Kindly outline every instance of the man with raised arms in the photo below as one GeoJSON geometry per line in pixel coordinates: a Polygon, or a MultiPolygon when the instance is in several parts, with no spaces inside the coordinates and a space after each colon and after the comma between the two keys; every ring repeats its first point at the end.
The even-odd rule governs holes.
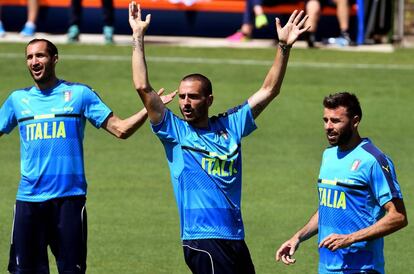
{"type": "Polygon", "coordinates": [[[212,85],[209,79],[203,75],[196,73],[185,76],[181,81],[178,88],[179,106],[183,118],[181,119],[164,106],[149,82],[144,52],[144,35],[150,23],[150,14],[142,21],[140,7],[133,1],[129,7],[129,20],[133,33],[133,51],[132,56],[133,80],[138,93],[147,109],[152,128],[164,146],[170,170],[172,183],[180,216],[182,244],[186,263],[193,273],[221,273],[225,274],[256,273],[249,252],[244,240],[244,230],[240,205],[242,180],[241,159],[241,140],[257,128],[254,121],[271,101],[279,94],[292,45],[305,30],[304,25],[307,18],[302,12],[294,11],[286,24],[282,29],[279,19],[275,19],[279,41],[274,61],[261,87],[244,103],[216,116],[209,117],[209,108],[213,102],[212,85]]]}

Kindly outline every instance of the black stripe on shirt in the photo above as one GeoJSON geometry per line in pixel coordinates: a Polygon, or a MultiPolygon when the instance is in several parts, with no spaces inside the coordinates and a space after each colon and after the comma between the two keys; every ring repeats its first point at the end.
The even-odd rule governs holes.
{"type": "MultiPolygon", "coordinates": [[[[81,117],[81,114],[54,114],[54,117],[52,118],[61,117],[81,117]]],[[[28,116],[30,117],[25,117],[18,120],[19,123],[22,122],[30,120],[34,120],[35,118],[35,116],[28,116]]]]}

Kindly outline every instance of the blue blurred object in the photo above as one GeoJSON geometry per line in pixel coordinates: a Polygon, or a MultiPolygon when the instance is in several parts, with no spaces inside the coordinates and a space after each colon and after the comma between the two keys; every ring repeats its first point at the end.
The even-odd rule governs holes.
{"type": "Polygon", "coordinates": [[[36,26],[33,23],[27,22],[24,26],[20,33],[21,36],[27,37],[34,36],[36,30],[36,26]]]}
{"type": "Polygon", "coordinates": [[[78,26],[76,25],[72,25],[68,30],[67,36],[68,38],[68,42],[71,43],[78,42],[79,40],[80,31],[78,26]]]}
{"type": "Polygon", "coordinates": [[[103,29],[103,33],[106,45],[107,44],[113,44],[114,40],[113,42],[114,27],[110,26],[104,26],[103,29]]]}
{"type": "Polygon", "coordinates": [[[0,20],[0,37],[6,36],[5,35],[6,33],[2,23],[0,20]]]}
{"type": "Polygon", "coordinates": [[[357,13],[357,31],[356,42],[359,46],[360,45],[364,44],[365,40],[365,1],[363,0],[356,0],[357,6],[358,6],[357,13]]]}

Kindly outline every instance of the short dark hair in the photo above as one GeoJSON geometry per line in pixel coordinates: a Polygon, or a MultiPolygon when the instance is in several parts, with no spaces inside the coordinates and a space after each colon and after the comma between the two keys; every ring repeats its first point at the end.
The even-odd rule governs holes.
{"type": "Polygon", "coordinates": [[[58,55],[58,50],[56,46],[50,41],[46,39],[40,38],[35,38],[28,42],[25,49],[27,53],[27,47],[32,44],[39,42],[45,42],[47,45],[47,51],[49,54],[49,55],[53,57],[53,56],[58,55]]]}
{"type": "Polygon", "coordinates": [[[347,92],[338,92],[340,93],[330,94],[331,95],[325,97],[323,101],[323,103],[324,107],[330,109],[334,109],[341,106],[346,108],[347,110],[347,115],[349,118],[353,118],[355,116],[359,116],[360,120],[362,119],[362,112],[358,98],[354,94],[347,92]]]}
{"type": "Polygon", "coordinates": [[[212,84],[210,80],[205,76],[201,74],[197,73],[193,73],[195,74],[190,74],[183,77],[181,81],[200,81],[201,83],[201,87],[204,95],[207,96],[211,95],[212,93],[212,84]]]}

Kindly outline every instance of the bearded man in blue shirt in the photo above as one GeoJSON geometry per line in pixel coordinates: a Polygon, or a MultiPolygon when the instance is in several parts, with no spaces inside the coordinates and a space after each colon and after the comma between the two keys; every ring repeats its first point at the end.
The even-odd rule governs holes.
{"type": "Polygon", "coordinates": [[[361,138],[358,129],[362,116],[362,112],[359,101],[355,95],[347,92],[342,92],[326,96],[323,102],[324,108],[323,122],[326,134],[330,147],[324,151],[317,184],[319,199],[319,205],[318,209],[305,226],[295,233],[293,237],[281,245],[276,254],[276,260],[290,265],[296,262],[293,256],[298,248],[300,243],[318,234],[319,255],[319,274],[341,273],[345,274],[364,273],[384,273],[383,237],[400,229],[408,224],[405,208],[399,184],[397,180],[393,162],[367,138],[361,138]]]}

